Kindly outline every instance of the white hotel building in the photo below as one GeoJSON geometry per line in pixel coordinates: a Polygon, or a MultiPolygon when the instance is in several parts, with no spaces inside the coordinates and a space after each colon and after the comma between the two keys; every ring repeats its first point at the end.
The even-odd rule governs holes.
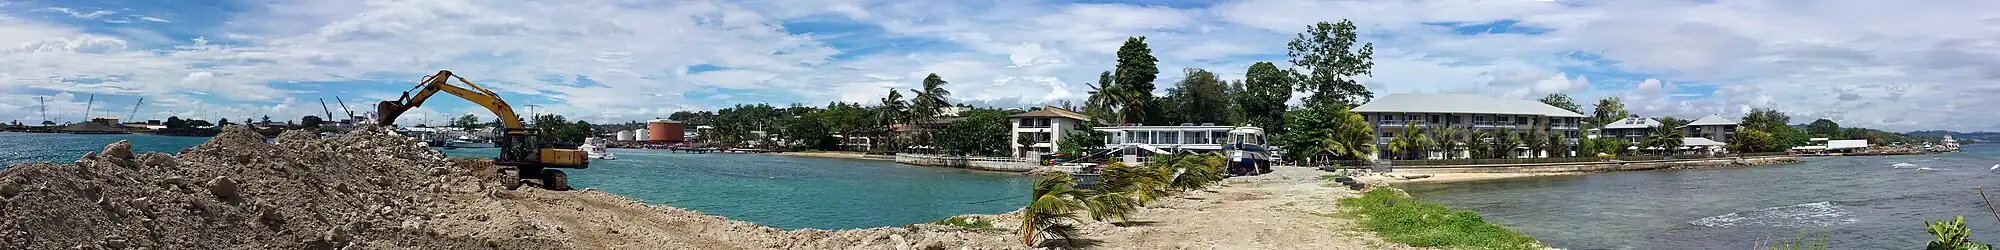
{"type": "MultiPolygon", "coordinates": [[[[1378,154],[1373,158],[1382,159],[1391,158],[1387,152],[1388,142],[1396,137],[1414,121],[1417,128],[1424,128],[1428,132],[1447,127],[1456,127],[1469,130],[1485,130],[1490,132],[1505,128],[1512,128],[1517,138],[1532,130],[1544,136],[1550,133],[1563,135],[1567,149],[1543,153],[1544,157],[1572,157],[1583,135],[1580,129],[1584,115],[1536,101],[1505,99],[1474,95],[1442,94],[1398,93],[1376,98],[1368,103],[1355,107],[1351,111],[1364,115],[1377,134],[1378,154]]],[[[1421,157],[1428,159],[1441,158],[1440,153],[1431,153],[1421,157]]],[[[1467,152],[1452,152],[1455,158],[1464,158],[1467,152]]],[[[1512,153],[1518,156],[1525,156],[1529,153],[1523,149],[1512,153]]],[[[1432,140],[1443,140],[1433,136],[1432,140]]]]}

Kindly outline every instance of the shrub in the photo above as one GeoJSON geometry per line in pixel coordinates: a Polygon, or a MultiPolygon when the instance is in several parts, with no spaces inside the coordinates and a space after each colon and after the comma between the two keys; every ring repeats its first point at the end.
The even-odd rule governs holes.
{"type": "Polygon", "coordinates": [[[1362,227],[1383,237],[1388,241],[1420,247],[1488,249],[1539,249],[1542,245],[1530,236],[1496,225],[1486,223],[1477,213],[1466,210],[1451,210],[1441,205],[1425,202],[1411,198],[1392,188],[1378,188],[1358,197],[1344,198],[1339,201],[1347,214],[1358,216],[1362,227]]]}
{"type": "Polygon", "coordinates": [[[931,223],[933,224],[949,226],[972,229],[988,229],[993,227],[992,222],[982,219],[955,216],[952,217],[933,222],[931,223]]]}

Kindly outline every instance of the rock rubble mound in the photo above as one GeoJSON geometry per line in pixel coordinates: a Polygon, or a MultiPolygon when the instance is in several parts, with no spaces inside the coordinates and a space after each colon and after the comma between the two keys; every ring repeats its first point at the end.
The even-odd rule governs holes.
{"type": "Polygon", "coordinates": [[[999,249],[1020,248],[1005,229],[971,230],[932,225],[846,230],[782,230],[678,208],[647,204],[595,190],[551,191],[526,187],[509,191],[497,184],[493,166],[486,160],[448,158],[412,139],[381,128],[365,127],[327,140],[303,131],[287,131],[271,141],[243,126],[230,126],[209,141],[173,155],[158,153],[134,154],[129,143],[121,141],[81,156],[73,163],[20,163],[0,171],[0,249],[999,249]]]}

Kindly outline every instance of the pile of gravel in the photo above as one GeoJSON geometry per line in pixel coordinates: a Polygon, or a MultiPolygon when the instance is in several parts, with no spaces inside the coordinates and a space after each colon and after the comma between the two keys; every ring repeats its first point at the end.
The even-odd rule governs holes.
{"type": "Polygon", "coordinates": [[[271,142],[248,128],[231,125],[205,144],[183,150],[176,156],[159,153],[134,154],[129,143],[122,141],[84,155],[73,163],[16,164],[0,172],[0,249],[605,249],[1018,249],[1004,216],[987,216],[1005,225],[982,231],[930,225],[849,230],[782,230],[678,208],[647,204],[595,190],[553,191],[530,188],[508,191],[493,181],[495,167],[483,160],[450,159],[415,140],[372,126],[324,140],[302,131],[286,132],[271,142]]]}

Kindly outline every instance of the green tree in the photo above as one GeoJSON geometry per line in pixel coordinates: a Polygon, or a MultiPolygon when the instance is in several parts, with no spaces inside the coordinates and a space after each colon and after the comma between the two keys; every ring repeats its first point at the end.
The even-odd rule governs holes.
{"type": "Polygon", "coordinates": [[[227,118],[222,118],[217,121],[218,126],[219,125],[225,126],[230,125],[234,125],[234,123],[230,122],[227,118]]]}
{"type": "Polygon", "coordinates": [[[1786,114],[1777,110],[1768,108],[1756,108],[1746,115],[1740,123],[1742,126],[1770,131],[1774,131],[1776,127],[1787,127],[1789,123],[1790,117],[1786,114]]]}
{"type": "Polygon", "coordinates": [[[190,128],[186,121],[176,116],[170,116],[163,124],[169,129],[183,129],[190,128]]]}
{"type": "Polygon", "coordinates": [[[1653,129],[1646,138],[1640,147],[1644,150],[1650,150],[1661,155],[1670,155],[1677,154],[1684,143],[1682,139],[1686,137],[1683,130],[1670,126],[1660,126],[1653,129]]]}
{"type": "Polygon", "coordinates": [[[1666,116],[1657,119],[1661,127],[1677,129],[1690,123],[1690,120],[1682,119],[1676,117],[1670,116],[1666,116]]]}
{"type": "Polygon", "coordinates": [[[1529,129],[1524,131],[1524,134],[1519,139],[1526,150],[1527,158],[1536,158],[1541,157],[1543,151],[1554,152],[1549,149],[1548,141],[1548,137],[1540,133],[1538,129],[1529,129]]]}
{"type": "Polygon", "coordinates": [[[1570,149],[1569,151],[1570,144],[1562,133],[1547,133],[1547,137],[1544,141],[1544,148],[1548,153],[1548,157],[1569,157],[1570,149]]]}
{"type": "Polygon", "coordinates": [[[1572,99],[1565,94],[1561,93],[1552,93],[1538,100],[1541,102],[1553,106],[1581,114],[1582,112],[1579,105],[1575,104],[1572,99]]]}
{"type": "Polygon", "coordinates": [[[273,122],[269,119],[271,118],[267,115],[264,116],[263,115],[259,121],[261,123],[265,123],[267,124],[273,122]]]}
{"type": "Polygon", "coordinates": [[[1935,238],[1927,243],[1925,250],[1988,250],[1993,249],[1992,245],[1976,242],[1971,239],[1971,232],[1967,227],[1963,220],[1963,216],[1958,216],[1954,220],[1948,221],[1944,220],[1926,221],[1927,232],[1935,238]]]}
{"type": "Polygon", "coordinates": [[[1436,142],[1434,147],[1439,151],[1443,152],[1442,159],[1450,159],[1455,158],[1459,151],[1464,150],[1466,145],[1463,141],[1467,131],[1464,127],[1449,126],[1438,129],[1430,130],[1434,133],[1431,138],[1436,142]]]}
{"type": "Polygon", "coordinates": [[[1601,98],[1595,106],[1593,113],[1593,127],[1600,127],[1630,116],[1630,112],[1626,110],[1621,98],[1616,96],[1601,98]]]}
{"type": "Polygon", "coordinates": [[[1506,159],[1507,158],[1514,158],[1514,153],[1521,144],[1520,137],[1514,129],[1505,127],[1495,130],[1492,134],[1492,139],[1489,145],[1493,148],[1490,151],[1494,158],[1506,159]]]}
{"type": "Polygon", "coordinates": [[[300,121],[303,127],[318,127],[325,121],[320,117],[312,115],[308,115],[301,118],[300,121]]]}
{"type": "Polygon", "coordinates": [[[1389,151],[1393,153],[1396,158],[1409,159],[1422,159],[1434,143],[1418,125],[1416,121],[1411,121],[1405,126],[1397,136],[1388,142],[1389,151]]]}
{"type": "Polygon", "coordinates": [[[881,106],[878,106],[877,123],[881,132],[878,137],[878,146],[882,146],[888,148],[892,151],[900,151],[899,137],[893,129],[895,125],[905,123],[909,121],[910,111],[907,103],[902,100],[903,96],[895,89],[890,89],[889,93],[881,100],[881,106]]]}
{"type": "Polygon", "coordinates": [[[1842,139],[1854,138],[1852,134],[1844,133],[1840,125],[1836,122],[1826,119],[1817,119],[1807,125],[1806,131],[1812,135],[1818,137],[1822,137],[1842,139]]]}
{"type": "Polygon", "coordinates": [[[1491,143],[1495,134],[1491,130],[1477,129],[1471,129],[1466,133],[1466,137],[1462,138],[1461,144],[1468,148],[1469,158],[1475,159],[1490,158],[1496,158],[1491,143]]]}
{"type": "Polygon", "coordinates": [[[1071,155],[1086,155],[1104,149],[1105,144],[1105,137],[1110,134],[1107,132],[1097,131],[1093,129],[1079,129],[1067,132],[1064,136],[1064,140],[1057,143],[1057,151],[1064,154],[1071,155]]]}
{"type": "Polygon", "coordinates": [[[1330,103],[1308,105],[1307,107],[1292,111],[1286,114],[1288,134],[1281,140],[1293,160],[1300,160],[1322,151],[1329,151],[1338,156],[1349,159],[1363,159],[1376,152],[1376,134],[1363,116],[1349,111],[1347,107],[1330,103]]]}
{"type": "Polygon", "coordinates": [[[1226,125],[1232,123],[1229,119],[1230,101],[1227,91],[1227,86],[1211,72],[1200,69],[1189,68],[1184,70],[1185,76],[1174,88],[1169,90],[1169,94],[1174,102],[1174,112],[1169,115],[1177,116],[1177,122],[1194,123],[1213,123],[1226,125]]]}
{"type": "Polygon", "coordinates": [[[1085,113],[1101,122],[1116,122],[1122,124],[1125,120],[1121,113],[1127,97],[1123,96],[1126,92],[1119,87],[1110,71],[1106,71],[1101,74],[1096,86],[1093,86],[1086,103],[1085,113]]]}
{"type": "Polygon", "coordinates": [[[806,112],[791,119],[785,119],[784,136],[788,145],[796,149],[833,150],[837,149],[839,140],[834,137],[830,128],[824,121],[830,116],[829,111],[820,111],[818,112],[806,112]]]}
{"type": "Polygon", "coordinates": [[[1147,102],[1155,99],[1151,92],[1155,89],[1155,82],[1160,72],[1157,66],[1158,59],[1153,56],[1150,49],[1143,36],[1128,38],[1116,53],[1117,64],[1113,74],[1117,89],[1123,92],[1122,97],[1126,98],[1122,114],[1127,121],[1135,121],[1158,122],[1146,119],[1157,117],[1161,114],[1143,113],[1147,111],[1160,109],[1156,106],[1150,108],[1147,102]]]}
{"type": "Polygon", "coordinates": [[[1373,94],[1353,78],[1357,76],[1370,75],[1373,64],[1372,59],[1372,43],[1358,44],[1356,32],[1357,28],[1351,21],[1343,20],[1336,23],[1322,22],[1308,26],[1306,31],[1298,34],[1288,45],[1287,55],[1294,66],[1305,71],[1294,77],[1299,80],[1298,90],[1310,93],[1306,102],[1323,104],[1328,103],[1351,107],[1372,99],[1373,94]]]}
{"type": "Polygon", "coordinates": [[[1247,123],[1253,126],[1263,128],[1272,135],[1285,134],[1285,116],[1288,106],[1284,103],[1291,98],[1293,81],[1291,73],[1281,69],[1270,62],[1258,62],[1249,67],[1244,79],[1244,91],[1236,96],[1236,102],[1244,114],[1247,123]]]}
{"type": "Polygon", "coordinates": [[[936,74],[932,73],[927,76],[922,82],[921,89],[915,90],[916,96],[912,99],[913,107],[916,119],[926,121],[939,117],[943,108],[951,107],[951,105],[947,100],[952,93],[948,90],[942,87],[948,83],[936,74]]]}
{"type": "Polygon", "coordinates": [[[1009,123],[1006,117],[1008,114],[998,110],[982,109],[976,109],[965,112],[964,120],[952,123],[937,135],[937,146],[952,154],[965,155],[998,156],[1007,150],[1008,141],[1009,123]]]}
{"type": "Polygon", "coordinates": [[[198,128],[203,127],[209,127],[215,125],[205,120],[188,120],[187,123],[190,127],[198,128]]]}
{"type": "Polygon", "coordinates": [[[469,130],[481,127],[480,122],[476,116],[471,114],[467,114],[460,116],[453,119],[447,124],[451,127],[469,130]]]}
{"type": "Polygon", "coordinates": [[[1776,140],[1771,133],[1758,129],[1739,129],[1738,132],[1732,139],[1727,146],[1731,152],[1740,153],[1773,152],[1779,150],[1776,140]]]}

